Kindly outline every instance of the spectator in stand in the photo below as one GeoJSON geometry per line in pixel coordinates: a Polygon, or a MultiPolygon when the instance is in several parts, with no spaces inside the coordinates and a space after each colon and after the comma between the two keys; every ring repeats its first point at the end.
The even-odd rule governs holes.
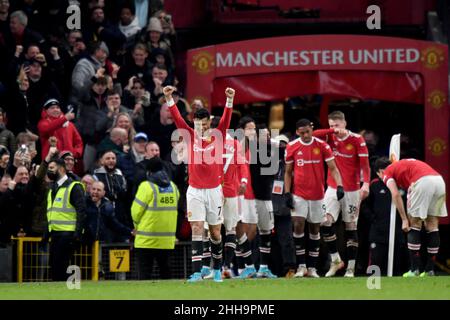
{"type": "Polygon", "coordinates": [[[92,175],[88,174],[86,174],[82,177],[81,182],[84,186],[86,193],[90,193],[90,189],[92,185],[92,184],[95,180],[92,175]]]}
{"type": "Polygon", "coordinates": [[[108,118],[111,119],[111,126],[113,121],[115,121],[119,114],[123,113],[127,113],[132,118],[133,126],[139,128],[144,125],[144,114],[143,105],[147,103],[149,104],[149,97],[147,102],[143,101],[143,97],[134,104],[132,108],[128,108],[122,104],[122,100],[120,95],[118,91],[113,89],[107,92],[107,97],[106,102],[109,110],[108,114],[108,118]]]}
{"type": "Polygon", "coordinates": [[[12,236],[17,237],[22,237],[31,232],[31,215],[34,205],[34,199],[31,187],[29,171],[25,166],[19,166],[15,174],[13,179],[9,181],[8,190],[4,192],[0,200],[0,206],[4,212],[2,224],[4,224],[6,231],[5,236],[10,237],[12,236]]]}
{"type": "Polygon", "coordinates": [[[127,112],[123,112],[118,114],[113,123],[112,128],[120,128],[124,129],[127,133],[128,141],[123,145],[126,147],[125,151],[127,151],[132,143],[134,138],[136,134],[136,131],[134,127],[132,119],[128,113],[127,112]]]}
{"type": "Polygon", "coordinates": [[[146,131],[153,140],[160,146],[161,150],[161,158],[166,159],[170,155],[171,147],[170,143],[172,134],[176,129],[173,119],[169,111],[168,104],[164,103],[159,110],[156,111],[151,121],[147,121],[147,129],[146,131]]]}
{"type": "Polygon", "coordinates": [[[122,128],[113,128],[111,131],[109,136],[105,137],[102,141],[97,147],[97,154],[100,155],[109,150],[113,151],[116,155],[122,157],[125,153],[126,145],[128,145],[128,138],[127,131],[122,128]]]}
{"type": "Polygon", "coordinates": [[[149,55],[147,47],[143,43],[139,43],[134,46],[131,56],[132,60],[127,62],[120,68],[118,76],[122,87],[125,87],[132,77],[135,76],[141,80],[147,85],[151,83],[153,78],[151,69],[152,65],[147,59],[149,55]]]}
{"type": "Polygon", "coordinates": [[[89,49],[90,56],[80,59],[75,66],[72,75],[72,95],[71,100],[75,103],[84,97],[87,96],[92,86],[97,80],[99,78],[104,75],[105,62],[109,55],[109,50],[105,42],[97,42],[92,44],[89,49]]]}
{"type": "MultiPolygon", "coordinates": [[[[13,12],[10,14],[9,31],[6,35],[7,48],[11,50],[15,50],[16,46],[20,45],[23,47],[28,47],[31,43],[35,43],[39,45],[42,50],[45,45],[45,40],[39,32],[34,31],[27,27],[28,23],[28,18],[26,14],[22,11],[18,10],[13,12]]],[[[12,56],[14,52],[10,51],[10,56],[12,56]]]]}
{"type": "Polygon", "coordinates": [[[93,85],[89,93],[82,101],[79,107],[76,125],[85,145],[83,160],[85,170],[88,171],[92,169],[96,158],[96,148],[103,138],[107,135],[107,131],[112,122],[112,112],[110,115],[106,102],[106,90],[107,82],[105,77],[99,76],[93,85]]]}
{"type": "Polygon", "coordinates": [[[162,99],[163,95],[162,88],[168,85],[172,85],[173,84],[173,80],[169,79],[168,76],[168,71],[165,65],[161,64],[157,64],[152,68],[152,72],[153,80],[149,86],[149,90],[151,94],[152,101],[157,102],[161,97],[162,99]]]}
{"type": "MultiPolygon", "coordinates": [[[[150,20],[146,30],[147,33],[142,35],[144,36],[141,39],[142,42],[146,43],[150,53],[151,53],[154,48],[160,48],[168,51],[169,55],[172,57],[173,55],[170,48],[170,43],[166,41],[163,37],[163,29],[160,20],[153,16],[150,20]]],[[[175,61],[172,58],[171,61],[175,61]]]]}
{"type": "Polygon", "coordinates": [[[104,41],[109,49],[111,50],[111,56],[113,60],[117,57],[117,53],[119,49],[121,49],[123,45],[126,41],[126,36],[119,30],[118,26],[114,25],[110,23],[106,20],[103,8],[99,6],[97,6],[91,9],[90,15],[90,19],[87,25],[83,30],[84,39],[89,42],[94,41],[104,41]]]}
{"type": "Polygon", "coordinates": [[[6,128],[5,119],[5,114],[4,110],[0,107],[0,146],[3,146],[7,148],[11,153],[15,153],[17,148],[16,141],[14,134],[9,130],[6,128]]]}
{"type": "Polygon", "coordinates": [[[149,56],[149,61],[154,65],[160,64],[165,66],[167,70],[168,74],[167,81],[174,82],[174,65],[172,60],[170,59],[174,58],[170,56],[167,50],[160,48],[154,48],[149,56]]]}
{"type": "Polygon", "coordinates": [[[82,157],[83,151],[83,142],[79,133],[74,124],[70,121],[74,119],[75,115],[70,111],[64,115],[61,110],[59,101],[55,99],[48,99],[43,106],[46,111],[43,111],[41,120],[38,125],[39,134],[41,139],[42,151],[42,159],[48,153],[49,147],[48,141],[49,137],[54,136],[57,138],[57,148],[60,150],[70,151],[76,160],[82,157]]]}
{"type": "Polygon", "coordinates": [[[85,231],[83,235],[83,242],[90,244],[96,241],[100,241],[103,243],[111,243],[116,238],[115,235],[121,236],[125,238],[130,238],[134,231],[124,225],[117,220],[113,203],[105,197],[105,185],[100,181],[94,181],[90,189],[89,193],[86,194],[86,212],[85,231]]]}
{"type": "Polygon", "coordinates": [[[6,146],[0,145],[0,177],[4,176],[7,171],[9,163],[10,157],[10,151],[5,147],[6,146]]]}
{"type": "Polygon", "coordinates": [[[141,29],[139,25],[138,17],[134,14],[136,13],[136,9],[132,1],[128,0],[123,3],[121,7],[120,14],[120,21],[118,26],[120,31],[126,38],[126,42],[124,47],[125,51],[132,47],[135,42],[135,38],[139,33],[141,29]]]}
{"type": "Polygon", "coordinates": [[[72,179],[74,181],[81,181],[80,177],[78,175],[74,173],[75,164],[76,160],[74,157],[73,153],[71,151],[65,150],[66,151],[61,151],[59,154],[59,158],[63,160],[64,160],[68,177],[72,179]]]}
{"type": "Polygon", "coordinates": [[[23,66],[22,66],[17,77],[16,76],[15,80],[13,84],[12,82],[7,95],[7,100],[6,111],[8,119],[7,128],[13,132],[16,136],[19,132],[23,132],[30,128],[31,130],[28,99],[27,95],[29,87],[29,81],[23,66]]]}
{"type": "MultiPolygon", "coordinates": [[[[82,34],[80,30],[70,30],[66,36],[66,40],[63,45],[65,51],[70,57],[75,59],[73,61],[77,62],[80,57],[86,49],[86,45],[83,39],[83,38],[82,34]]],[[[73,70],[73,67],[70,69],[73,70]]]]}
{"type": "MultiPolygon", "coordinates": [[[[7,214],[6,210],[1,210],[0,213],[0,248],[5,246],[10,242],[9,227],[6,220],[4,219],[7,219],[7,214]]],[[[5,195],[9,191],[8,187],[11,180],[12,180],[10,175],[6,174],[2,175],[0,179],[0,206],[4,203],[6,198],[5,195]]],[[[1,153],[1,149],[0,147],[0,151],[1,153]]]]}
{"type": "Polygon", "coordinates": [[[136,170],[136,165],[140,162],[144,160],[146,153],[146,147],[148,140],[147,134],[140,132],[136,134],[136,135],[129,151],[122,157],[118,159],[118,168],[122,171],[126,178],[130,190],[134,183],[134,177],[136,170]]]}
{"type": "Polygon", "coordinates": [[[50,98],[54,98],[60,101],[63,101],[59,90],[53,81],[52,82],[46,68],[43,68],[42,60],[37,60],[36,58],[24,64],[24,70],[27,74],[29,82],[29,88],[26,93],[28,105],[28,109],[27,112],[29,116],[30,127],[32,132],[37,133],[37,125],[41,117],[43,103],[50,98]]]}
{"type": "MultiPolygon", "coordinates": [[[[120,169],[117,168],[117,157],[113,150],[107,150],[102,154],[100,159],[101,167],[95,170],[93,176],[95,180],[103,182],[105,187],[106,197],[111,201],[112,201],[116,211],[115,212],[116,216],[121,223],[127,226],[131,226],[131,221],[129,213],[129,207],[127,201],[127,185],[126,180],[120,169]]],[[[114,239],[120,241],[126,240],[119,236],[114,239]]],[[[91,190],[92,192],[92,185],[91,190]]]]}
{"type": "MultiPolygon", "coordinates": [[[[133,195],[135,193],[139,184],[147,178],[146,173],[146,169],[150,159],[156,157],[160,158],[160,149],[158,144],[154,141],[149,141],[145,146],[145,152],[144,159],[138,163],[135,168],[135,175],[133,180],[134,182],[134,186],[133,195]]],[[[173,180],[175,172],[174,171],[175,169],[173,164],[169,161],[164,161],[162,161],[164,169],[168,175],[171,181],[173,180]]]]}
{"type": "Polygon", "coordinates": [[[163,10],[158,10],[154,15],[154,17],[157,17],[161,23],[162,28],[163,30],[163,34],[162,36],[166,42],[170,45],[172,45],[175,41],[176,33],[172,18],[172,16],[165,11],[163,10]]]}
{"type": "Polygon", "coordinates": [[[9,0],[2,0],[4,1],[0,1],[0,34],[4,34],[8,29],[8,24],[7,24],[9,20],[8,21],[9,11],[10,5],[9,0]]]}

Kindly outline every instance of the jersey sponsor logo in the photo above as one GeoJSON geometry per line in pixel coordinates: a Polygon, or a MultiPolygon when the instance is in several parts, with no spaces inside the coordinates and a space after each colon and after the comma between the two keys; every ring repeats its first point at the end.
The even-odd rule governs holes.
{"type": "Polygon", "coordinates": [[[319,164],[322,162],[319,160],[309,160],[297,159],[297,166],[304,166],[306,164],[319,164]]]}
{"type": "Polygon", "coordinates": [[[333,152],[334,156],[338,156],[346,158],[353,158],[353,154],[349,154],[351,155],[341,153],[336,150],[333,152]]]}

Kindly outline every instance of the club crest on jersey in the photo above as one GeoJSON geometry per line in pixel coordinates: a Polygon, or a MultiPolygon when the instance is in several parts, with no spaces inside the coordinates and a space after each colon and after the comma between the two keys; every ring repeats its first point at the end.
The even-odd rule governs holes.
{"type": "Polygon", "coordinates": [[[315,155],[319,155],[320,153],[320,149],[316,147],[316,148],[313,149],[313,154],[315,155]]]}
{"type": "Polygon", "coordinates": [[[345,150],[350,150],[348,151],[353,150],[353,148],[354,148],[352,144],[347,144],[345,148],[347,149],[345,150]]]}

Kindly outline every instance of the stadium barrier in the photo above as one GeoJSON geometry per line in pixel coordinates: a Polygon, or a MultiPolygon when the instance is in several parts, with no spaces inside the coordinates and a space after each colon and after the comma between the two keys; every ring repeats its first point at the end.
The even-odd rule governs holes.
{"type": "MultiPolygon", "coordinates": [[[[74,254],[70,264],[80,267],[82,280],[137,280],[137,275],[136,260],[133,249],[133,243],[99,243],[97,240],[94,244],[90,245],[81,244],[74,254]]],[[[46,282],[51,281],[51,270],[49,262],[49,244],[40,245],[41,237],[18,237],[11,239],[14,241],[13,246],[16,252],[16,277],[18,283],[27,282],[46,282]]],[[[169,261],[171,268],[172,278],[177,279],[186,279],[191,272],[191,246],[190,242],[177,242],[175,248],[171,253],[169,261]]],[[[155,260],[151,279],[157,279],[159,276],[159,268],[155,260]]]]}
{"type": "MultiPolygon", "coordinates": [[[[99,278],[103,280],[137,280],[137,263],[132,243],[100,243],[99,278]]],[[[191,246],[190,242],[177,242],[174,249],[170,254],[169,263],[173,280],[174,279],[186,279],[191,273],[191,246]]],[[[159,279],[159,268],[156,259],[153,264],[153,269],[151,279],[159,279]]]]}
{"type": "MultiPolygon", "coordinates": [[[[41,237],[18,237],[13,239],[16,250],[17,257],[16,264],[16,278],[18,283],[27,282],[44,282],[51,281],[49,258],[49,244],[40,245],[41,237]]],[[[98,280],[98,272],[99,242],[97,241],[90,245],[81,244],[76,250],[71,260],[70,264],[80,267],[82,280],[98,280]]]]}

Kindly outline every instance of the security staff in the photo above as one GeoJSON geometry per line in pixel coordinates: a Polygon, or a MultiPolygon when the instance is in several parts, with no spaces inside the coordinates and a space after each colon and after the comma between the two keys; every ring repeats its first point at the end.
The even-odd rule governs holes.
{"type": "Polygon", "coordinates": [[[47,215],[49,235],[51,237],[50,252],[50,262],[53,281],[66,281],[68,276],[66,272],[76,245],[78,244],[82,234],[82,228],[86,214],[86,208],[84,190],[80,182],[75,181],[68,177],[64,160],[60,159],[53,159],[48,163],[47,177],[53,182],[48,193],[47,204],[47,215]]]}
{"type": "Polygon", "coordinates": [[[175,235],[177,224],[177,206],[179,198],[179,192],[176,186],[169,178],[163,166],[162,160],[158,156],[149,160],[147,167],[147,180],[140,184],[131,208],[132,217],[136,232],[136,236],[134,244],[137,260],[138,279],[149,279],[151,275],[153,265],[153,261],[156,257],[160,271],[161,278],[166,279],[171,277],[169,265],[169,258],[170,250],[174,250],[176,238],[175,235]]]}

